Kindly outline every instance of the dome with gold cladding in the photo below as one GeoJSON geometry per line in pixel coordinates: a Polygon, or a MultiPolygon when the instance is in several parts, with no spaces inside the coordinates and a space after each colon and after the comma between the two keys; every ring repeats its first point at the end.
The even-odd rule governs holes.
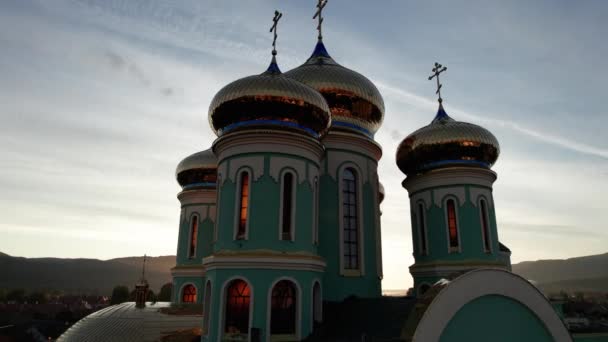
{"type": "Polygon", "coordinates": [[[195,153],[183,159],[178,165],[175,172],[177,181],[184,190],[188,189],[203,188],[215,188],[217,180],[217,158],[211,149],[206,150],[195,153]]]}
{"type": "Polygon", "coordinates": [[[498,158],[500,151],[499,143],[493,134],[483,127],[469,123],[456,121],[447,115],[441,104],[437,115],[431,123],[407,136],[399,145],[396,158],[397,164],[401,171],[409,175],[444,166],[463,165],[490,168],[498,158]]]}
{"type": "Polygon", "coordinates": [[[211,103],[209,110],[209,121],[212,128],[218,136],[234,131],[250,128],[276,128],[304,132],[315,137],[323,136],[329,128],[331,121],[330,111],[326,101],[321,94],[314,89],[293,79],[284,76],[278,67],[274,57],[267,71],[259,75],[254,75],[237,80],[227,85],[217,93],[211,103]]]}
{"type": "Polygon", "coordinates": [[[310,58],[302,65],[285,73],[285,76],[292,78],[310,86],[319,91],[326,99],[332,114],[332,129],[352,131],[372,137],[380,127],[383,121],[385,108],[383,98],[374,84],[364,76],[337,63],[328,53],[322,41],[319,40],[310,58]]]}

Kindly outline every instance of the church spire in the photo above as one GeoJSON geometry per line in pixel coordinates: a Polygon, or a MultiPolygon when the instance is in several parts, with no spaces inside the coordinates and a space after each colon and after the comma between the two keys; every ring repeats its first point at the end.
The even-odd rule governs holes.
{"type": "Polygon", "coordinates": [[[441,73],[446,71],[448,68],[439,63],[435,62],[434,67],[432,70],[433,74],[428,77],[428,80],[431,80],[436,77],[437,87],[436,93],[438,96],[439,107],[436,115],[432,122],[433,123],[448,120],[453,120],[449,116],[445,111],[442,104],[443,100],[441,96],[441,91],[442,85],[440,82],[439,77],[441,73]]]}
{"type": "Polygon", "coordinates": [[[280,74],[281,72],[278,66],[276,59],[277,52],[276,47],[276,43],[278,35],[277,34],[278,22],[282,17],[282,13],[275,9],[275,14],[273,18],[273,24],[268,32],[273,32],[273,39],[272,48],[273,46],[272,55],[272,59],[270,64],[268,68],[265,73],[276,74],[280,74]]]}

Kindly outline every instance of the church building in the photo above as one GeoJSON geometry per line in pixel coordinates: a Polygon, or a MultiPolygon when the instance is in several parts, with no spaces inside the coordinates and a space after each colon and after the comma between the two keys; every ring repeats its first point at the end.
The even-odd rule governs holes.
{"type": "MultiPolygon", "coordinates": [[[[496,137],[484,127],[452,119],[444,108],[439,77],[447,68],[436,62],[429,80],[436,80],[439,105],[433,121],[405,137],[397,149],[396,164],[406,177],[402,184],[410,200],[401,215],[411,217],[414,263],[410,268],[414,281],[411,297],[382,297],[381,203],[385,195],[376,170],[383,150],[373,137],[383,123],[386,108],[379,90],[367,77],[338,63],[329,53],[322,38],[323,10],[328,0],[319,0],[317,7],[318,37],[311,55],[302,65],[283,73],[277,61],[277,27],[282,14],[277,11],[272,22],[273,48],[268,68],[259,74],[243,77],[219,89],[209,106],[208,121],[217,138],[209,148],[181,160],[175,172],[181,190],[177,196],[181,205],[176,266],[172,268],[173,292],[171,307],[201,307],[203,313],[196,319],[201,341],[412,341],[416,342],[489,341],[603,341],[572,337],[553,305],[536,287],[511,271],[510,250],[500,242],[492,187],[498,175],[491,169],[501,151],[496,137]]],[[[79,331],[99,331],[79,322],[62,336],[63,341],[78,340],[79,331]]],[[[123,340],[117,332],[114,341],[123,340]]]]}

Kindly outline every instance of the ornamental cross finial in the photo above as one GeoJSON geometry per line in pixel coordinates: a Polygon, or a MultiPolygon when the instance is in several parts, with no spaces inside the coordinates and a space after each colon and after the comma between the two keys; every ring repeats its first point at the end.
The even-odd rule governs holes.
{"type": "Polygon", "coordinates": [[[275,9],[275,14],[273,20],[273,24],[271,27],[269,32],[273,32],[274,36],[272,45],[273,47],[272,54],[274,57],[277,53],[276,48],[277,32],[277,28],[278,22],[281,18],[282,17],[282,13],[276,10],[275,9]]]}
{"type": "Polygon", "coordinates": [[[147,257],[147,256],[145,253],[143,260],[142,273],[141,280],[142,282],[145,281],[145,268],[147,257]]]}
{"type": "Polygon", "coordinates": [[[427,80],[431,80],[436,77],[437,84],[437,88],[436,93],[438,96],[438,101],[441,105],[442,101],[441,92],[440,92],[442,85],[439,80],[439,74],[447,70],[447,67],[443,66],[435,61],[434,67],[432,70],[433,74],[427,78],[429,79],[427,80]]]}
{"type": "Polygon", "coordinates": [[[313,19],[317,19],[318,17],[318,24],[317,29],[319,33],[318,34],[318,39],[322,41],[322,25],[323,21],[322,12],[323,8],[327,5],[328,0],[318,0],[317,9],[316,13],[313,17],[313,19]]]}

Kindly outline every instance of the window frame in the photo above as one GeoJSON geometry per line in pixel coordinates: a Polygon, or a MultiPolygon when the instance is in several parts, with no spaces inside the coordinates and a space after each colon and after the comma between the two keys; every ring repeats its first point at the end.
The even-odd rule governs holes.
{"type": "Polygon", "coordinates": [[[290,169],[288,169],[281,172],[279,179],[280,179],[279,214],[278,239],[282,241],[295,241],[296,223],[296,215],[297,205],[296,201],[297,185],[298,184],[296,172],[290,169]],[[291,175],[291,196],[290,221],[290,233],[289,239],[285,239],[283,235],[283,226],[285,218],[283,213],[285,201],[284,194],[285,196],[285,178],[288,174],[291,175]]]}
{"type": "Polygon", "coordinates": [[[300,341],[302,317],[302,289],[299,282],[294,278],[286,276],[276,278],[268,289],[267,297],[266,318],[266,330],[268,333],[268,341],[274,341],[272,336],[282,338],[283,341],[286,336],[288,340],[292,340],[292,336],[296,340],[300,341]],[[271,332],[272,308],[272,294],[275,287],[280,281],[287,281],[291,282],[296,292],[295,296],[296,300],[295,317],[295,333],[292,335],[272,335],[271,332]]]}
{"type": "MultiPolygon", "coordinates": [[[[183,284],[181,288],[179,293],[180,297],[180,303],[185,304],[196,304],[198,298],[199,292],[197,287],[194,283],[188,282],[184,284],[183,284]],[[185,296],[185,292],[187,288],[189,288],[190,287],[194,288],[194,300],[190,302],[191,301],[186,301],[184,300],[185,296]]],[[[189,296],[193,296],[190,293],[189,296]]]]}
{"type": "Polygon", "coordinates": [[[429,255],[428,236],[428,228],[426,216],[426,205],[421,199],[415,203],[416,217],[416,223],[418,230],[418,240],[419,254],[423,256],[429,255]]]}
{"type": "Polygon", "coordinates": [[[222,287],[220,302],[220,319],[218,319],[219,328],[218,333],[219,336],[224,337],[231,335],[235,333],[227,333],[225,327],[226,323],[227,307],[228,303],[227,300],[229,288],[233,281],[240,280],[246,283],[249,289],[249,302],[248,323],[248,327],[247,332],[239,334],[247,336],[247,340],[249,340],[250,332],[253,322],[253,311],[255,302],[254,289],[250,281],[244,277],[240,276],[236,276],[230,278],[225,281],[222,287]]]}
{"type": "Polygon", "coordinates": [[[237,172],[236,192],[235,201],[235,212],[234,223],[233,240],[239,241],[244,240],[248,240],[249,233],[250,217],[251,212],[252,178],[252,172],[247,169],[243,169],[237,172]],[[242,206],[242,197],[243,199],[242,191],[243,191],[242,187],[243,175],[247,174],[248,180],[247,209],[246,214],[245,231],[243,235],[239,235],[239,231],[241,218],[242,206]]]}
{"type": "Polygon", "coordinates": [[[484,253],[491,254],[493,250],[492,247],[492,237],[490,221],[488,201],[484,197],[480,197],[478,201],[479,212],[480,216],[480,222],[482,237],[482,245],[484,253]],[[487,248],[485,247],[487,242],[487,248]]]}
{"type": "Polygon", "coordinates": [[[455,196],[449,195],[444,198],[443,203],[443,208],[445,219],[445,224],[447,241],[448,253],[460,253],[462,244],[461,243],[460,231],[459,216],[459,201],[455,196]],[[449,207],[448,202],[453,200],[454,206],[454,214],[456,229],[456,237],[457,245],[452,247],[451,242],[450,234],[449,213],[449,207]]]}
{"type": "Polygon", "coordinates": [[[338,218],[339,240],[340,244],[339,248],[340,272],[341,276],[351,276],[355,277],[364,276],[365,267],[363,225],[364,219],[363,214],[362,199],[362,173],[358,167],[352,163],[348,163],[339,168],[338,179],[338,188],[339,192],[338,197],[338,218]],[[357,238],[358,268],[346,268],[345,261],[344,211],[344,174],[346,170],[350,170],[355,179],[355,201],[357,238]]]}
{"type": "Polygon", "coordinates": [[[198,246],[199,242],[198,236],[200,232],[200,228],[201,224],[200,215],[195,212],[190,215],[190,220],[188,221],[189,227],[187,250],[186,253],[188,260],[193,260],[196,258],[196,254],[198,250],[198,246]],[[193,232],[194,225],[193,224],[195,218],[197,224],[196,228],[196,233],[193,232]],[[194,237],[194,243],[192,242],[194,237]]]}

